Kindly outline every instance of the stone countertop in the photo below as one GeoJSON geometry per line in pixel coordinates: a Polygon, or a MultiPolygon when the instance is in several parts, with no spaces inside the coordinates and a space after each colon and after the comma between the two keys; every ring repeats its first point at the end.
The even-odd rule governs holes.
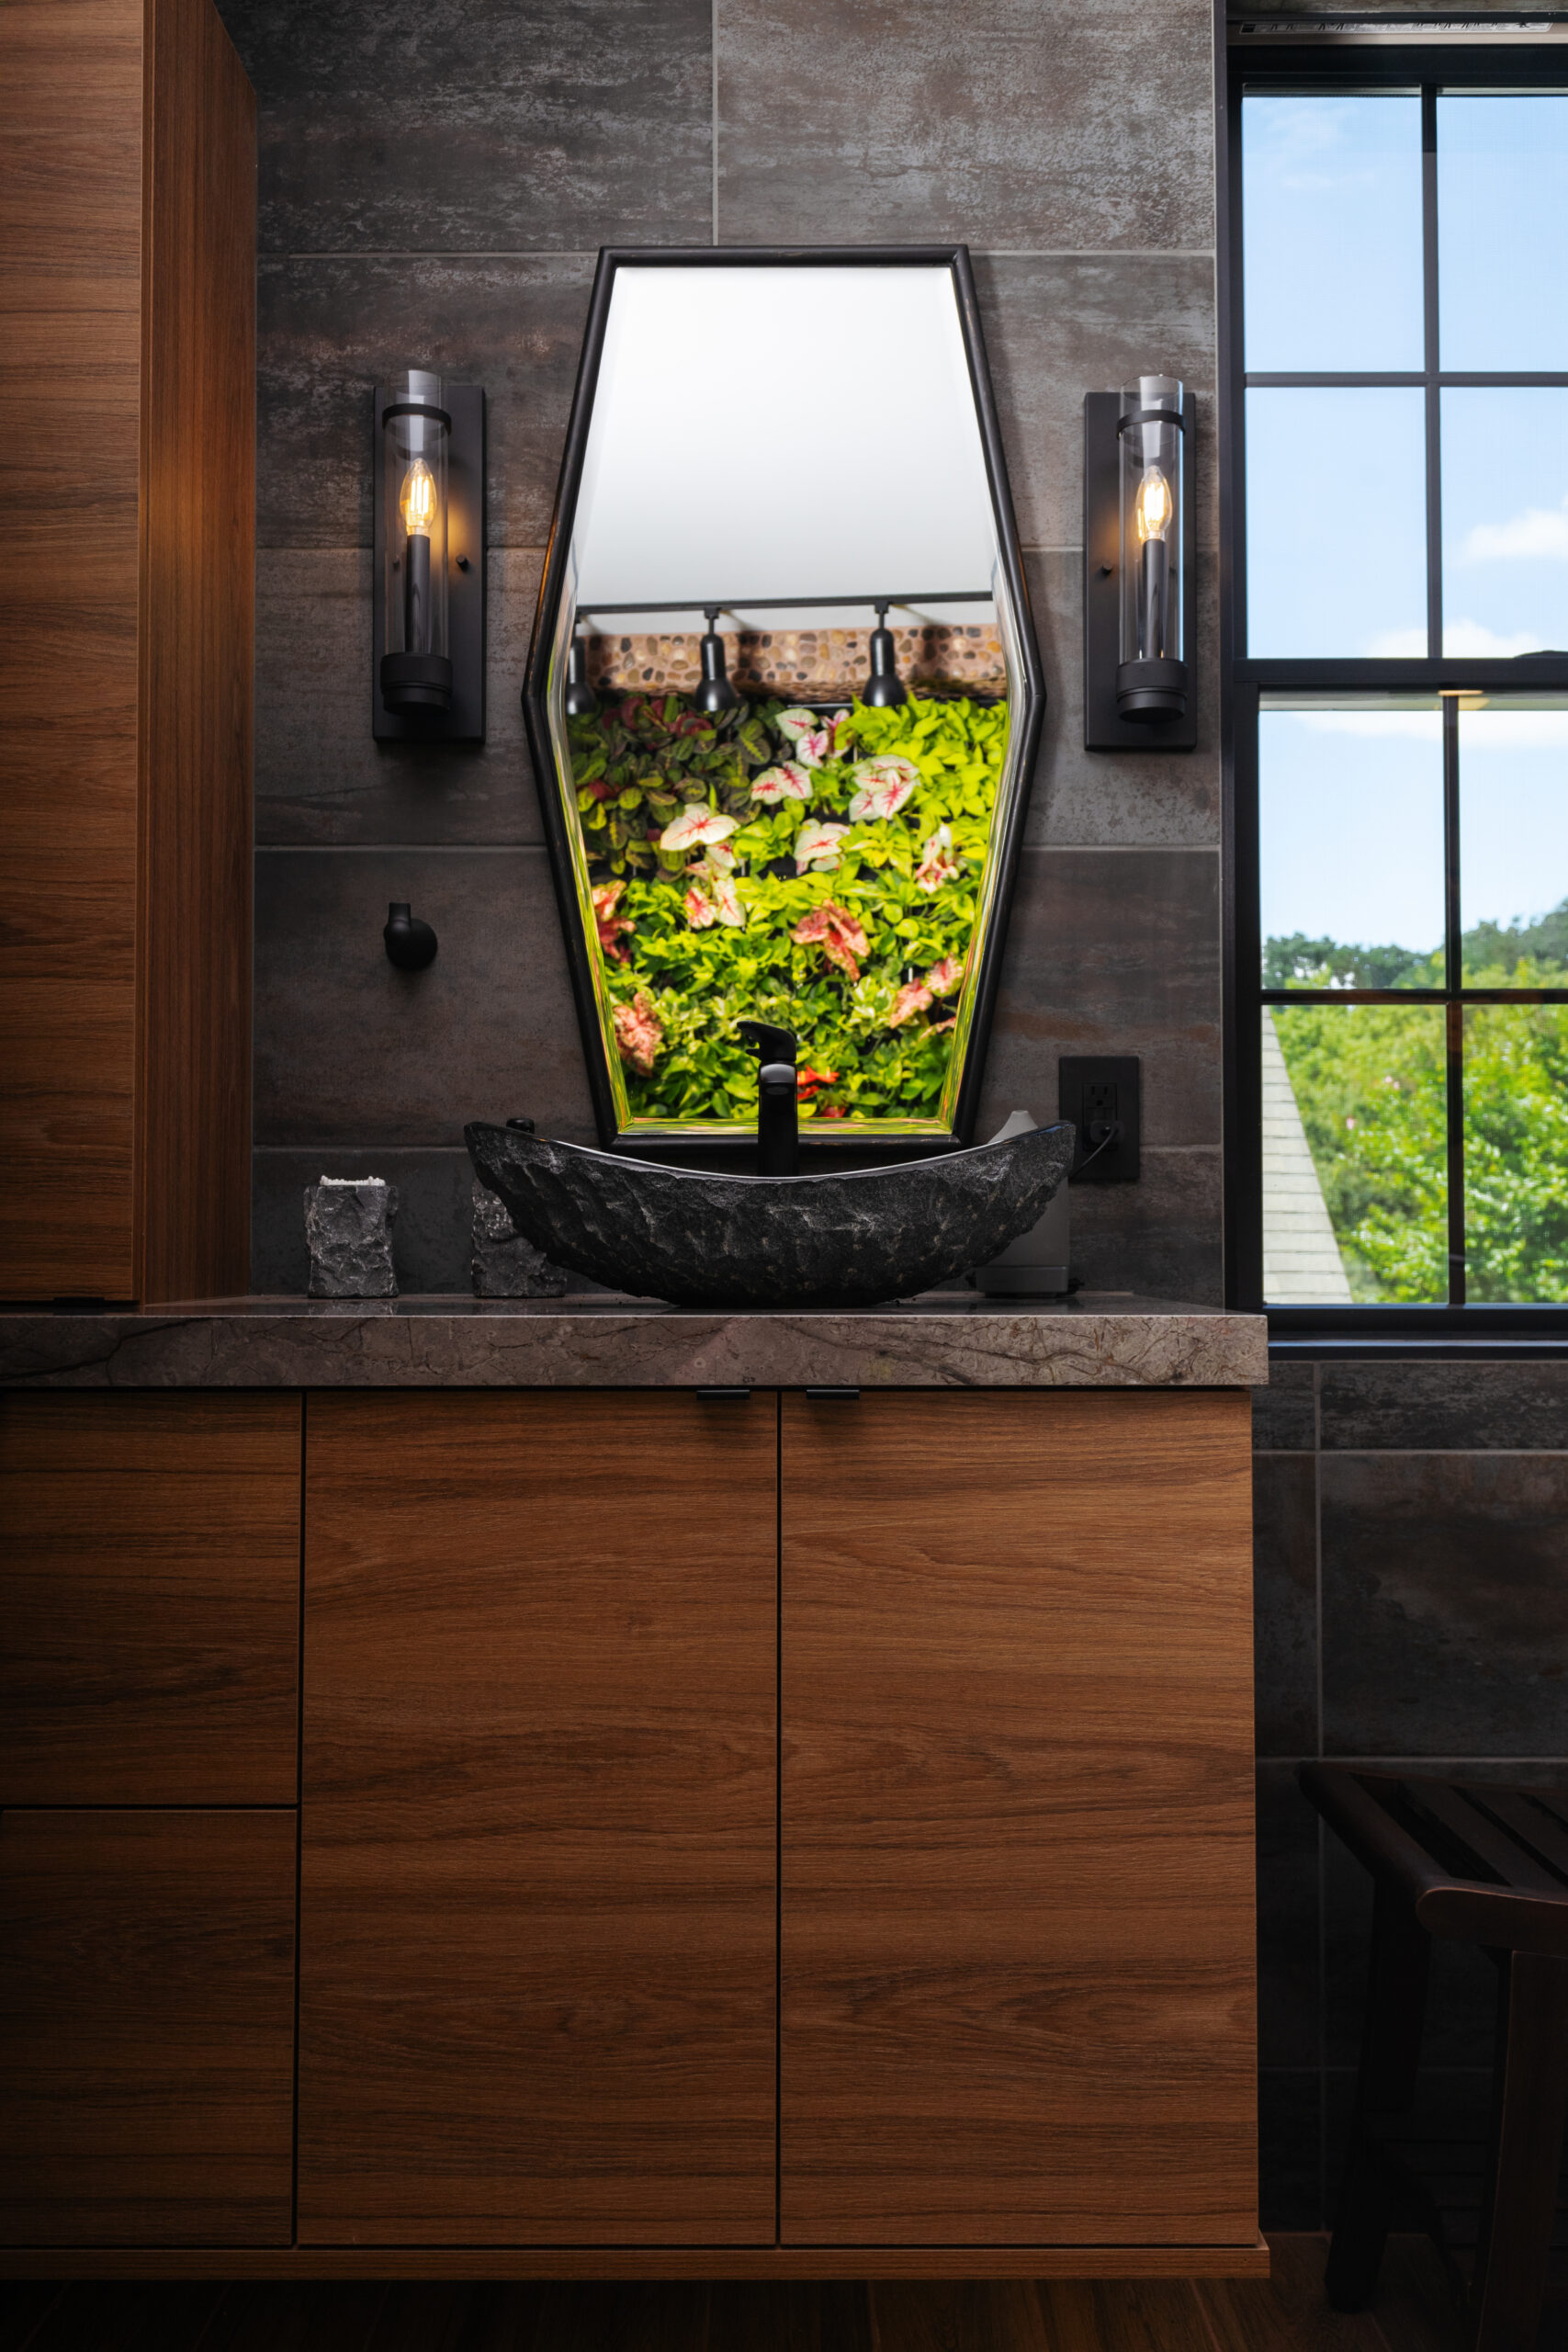
{"type": "Polygon", "coordinates": [[[1064,1300],[1002,1302],[961,1293],[937,1293],[876,1309],[787,1313],[689,1310],[604,1294],[533,1301],[476,1301],[457,1295],[411,1296],[383,1303],[265,1296],[131,1311],[13,1312],[0,1315],[0,1385],[56,1387],[694,1387],[698,1385],[918,1387],[1252,1387],[1269,1379],[1265,1318],[1112,1292],[1082,1292],[1064,1300]]]}

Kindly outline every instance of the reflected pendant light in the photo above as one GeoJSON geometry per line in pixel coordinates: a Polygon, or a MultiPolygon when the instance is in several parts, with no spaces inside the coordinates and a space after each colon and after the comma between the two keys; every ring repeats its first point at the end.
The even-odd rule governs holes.
{"type": "Polygon", "coordinates": [[[704,607],[708,627],[701,639],[699,648],[703,675],[694,697],[695,707],[714,715],[736,707],[741,698],[728,674],[723,639],[716,632],[715,625],[720,607],[704,607]]]}
{"type": "Polygon", "coordinates": [[[894,638],[886,622],[889,604],[883,602],[875,605],[878,623],[870,639],[870,673],[862,695],[863,703],[869,707],[897,707],[908,701],[907,690],[897,674],[894,638]]]}
{"type": "Polygon", "coordinates": [[[570,654],[568,680],[564,705],[566,716],[570,718],[587,718],[596,716],[600,708],[599,697],[588,680],[586,640],[574,633],[570,654]]]}

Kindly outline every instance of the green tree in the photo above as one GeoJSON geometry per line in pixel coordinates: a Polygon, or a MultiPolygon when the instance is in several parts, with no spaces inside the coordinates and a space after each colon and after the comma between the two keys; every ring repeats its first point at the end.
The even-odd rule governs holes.
{"type": "MultiPolygon", "coordinates": [[[[1354,1298],[1365,1302],[1435,1303],[1447,1297],[1447,1054],[1442,1008],[1418,1005],[1294,1005],[1274,1008],[1274,1023],[1354,1298]]],[[[1467,1296],[1475,1301],[1568,1302],[1568,1007],[1552,1005],[1470,1006],[1464,1016],[1464,1137],[1467,1296]]],[[[1264,960],[1266,987],[1438,985],[1441,960],[1294,935],[1269,941],[1264,960]]],[[[1462,939],[1466,983],[1474,988],[1568,987],[1568,901],[1529,924],[1475,926],[1462,939]]]]}

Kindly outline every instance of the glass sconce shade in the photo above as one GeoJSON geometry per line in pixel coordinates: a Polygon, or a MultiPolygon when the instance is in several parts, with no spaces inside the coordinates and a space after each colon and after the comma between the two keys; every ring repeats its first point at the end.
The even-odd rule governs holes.
{"type": "Polygon", "coordinates": [[[1167,375],[1140,376],[1136,391],[1124,393],[1120,425],[1120,632],[1116,693],[1118,716],[1126,721],[1156,722],[1185,714],[1187,695],[1183,638],[1183,588],[1181,571],[1183,474],[1182,386],[1167,375]]]}
{"type": "Polygon", "coordinates": [[[452,422],[444,405],[441,378],[426,371],[410,370],[383,412],[384,451],[385,637],[380,673],[382,698],[390,711],[446,713],[451,705],[453,674],[448,635],[448,455],[452,422]]]}

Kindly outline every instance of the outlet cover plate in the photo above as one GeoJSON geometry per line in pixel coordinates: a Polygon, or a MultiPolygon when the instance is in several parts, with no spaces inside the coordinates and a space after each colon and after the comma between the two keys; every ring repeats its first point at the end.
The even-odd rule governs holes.
{"type": "Polygon", "coordinates": [[[1140,1172],[1141,1111],[1141,1065],[1139,1057],[1062,1057],[1059,1060],[1059,1117],[1073,1122],[1078,1133],[1071,1180],[1086,1183],[1136,1182],[1140,1172]],[[1094,1145],[1086,1140],[1086,1128],[1097,1116],[1113,1116],[1121,1123],[1122,1134],[1085,1169],[1082,1164],[1094,1145]]]}

